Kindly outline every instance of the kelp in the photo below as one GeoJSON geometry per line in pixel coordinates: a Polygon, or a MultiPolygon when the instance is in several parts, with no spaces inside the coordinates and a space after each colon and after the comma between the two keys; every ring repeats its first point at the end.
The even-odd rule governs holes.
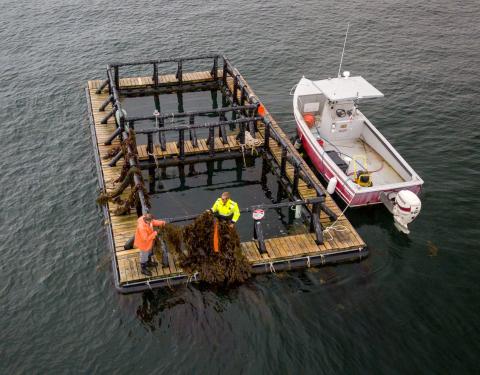
{"type": "Polygon", "coordinates": [[[121,148],[122,147],[117,146],[116,147],[112,147],[102,158],[105,160],[113,158],[115,156],[120,152],[121,148]]]}
{"type": "Polygon", "coordinates": [[[118,216],[125,215],[130,213],[131,208],[135,207],[140,204],[138,201],[139,197],[138,192],[140,190],[144,193],[145,203],[147,207],[150,207],[150,200],[147,191],[143,185],[139,185],[132,188],[130,193],[126,200],[124,201],[123,206],[119,206],[114,210],[114,214],[118,216]]]}
{"type": "Polygon", "coordinates": [[[210,212],[206,212],[195,219],[193,223],[185,227],[183,231],[183,237],[184,251],[180,253],[179,257],[180,261],[180,266],[188,273],[198,272],[201,280],[208,283],[229,285],[243,282],[249,278],[251,273],[251,267],[248,261],[242,253],[240,245],[240,239],[235,229],[230,227],[226,222],[218,221],[220,246],[220,250],[217,254],[213,250],[213,241],[214,215],[210,212]]]}
{"type": "Polygon", "coordinates": [[[182,252],[183,235],[183,231],[180,227],[167,223],[165,226],[161,227],[158,231],[160,237],[164,239],[167,243],[168,247],[170,251],[174,251],[179,256],[182,252]]]}
{"type": "Polygon", "coordinates": [[[128,186],[133,182],[133,178],[135,174],[139,174],[141,173],[140,169],[136,167],[131,167],[122,182],[113,192],[109,193],[105,191],[101,192],[96,201],[100,205],[106,204],[109,200],[113,200],[115,198],[119,197],[128,186]]]}

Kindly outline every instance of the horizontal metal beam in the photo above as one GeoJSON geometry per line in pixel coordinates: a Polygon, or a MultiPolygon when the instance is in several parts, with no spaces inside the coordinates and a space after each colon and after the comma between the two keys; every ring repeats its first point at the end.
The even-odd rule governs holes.
{"type": "MultiPolygon", "coordinates": [[[[321,203],[323,198],[321,197],[314,197],[316,198],[311,198],[303,200],[297,200],[288,202],[284,202],[272,204],[264,204],[256,205],[244,208],[239,211],[243,213],[248,212],[252,212],[257,209],[261,209],[265,210],[270,209],[275,209],[285,207],[290,207],[300,205],[306,205],[318,203],[321,203]]],[[[192,220],[202,214],[198,213],[199,214],[188,215],[180,217],[166,218],[162,219],[170,223],[185,221],[192,220]]]]}
{"type": "Polygon", "coordinates": [[[198,116],[210,114],[221,114],[235,111],[244,110],[249,110],[256,109],[258,105],[245,105],[243,106],[239,106],[227,107],[215,109],[210,109],[206,110],[185,112],[169,113],[162,113],[157,116],[152,115],[146,116],[128,117],[127,115],[126,121],[139,121],[146,120],[165,119],[174,118],[172,119],[194,116],[198,116]]]}
{"type": "Polygon", "coordinates": [[[146,60],[134,62],[123,62],[111,63],[110,66],[113,67],[131,66],[140,65],[150,65],[155,63],[158,64],[172,62],[188,61],[203,60],[218,58],[224,58],[224,55],[212,54],[205,55],[193,56],[179,57],[153,60],[146,60]]]}
{"type": "Polygon", "coordinates": [[[201,124],[191,125],[180,125],[172,127],[157,128],[145,129],[136,131],[136,134],[148,134],[164,132],[184,130],[205,128],[209,128],[222,126],[227,125],[232,125],[246,123],[253,121],[259,121],[263,118],[258,116],[256,117],[246,118],[236,119],[238,120],[222,121],[218,122],[201,124]]]}
{"type": "Polygon", "coordinates": [[[132,87],[128,88],[124,87],[120,87],[119,89],[123,97],[138,97],[149,96],[157,94],[159,95],[164,94],[183,92],[203,91],[212,90],[218,90],[219,86],[218,82],[211,80],[213,81],[207,81],[184,83],[180,84],[177,82],[158,84],[158,87],[149,86],[137,87],[132,87]]]}
{"type": "MultiPolygon", "coordinates": [[[[172,167],[176,166],[194,164],[207,162],[211,161],[230,160],[244,157],[241,151],[226,151],[224,152],[217,152],[212,156],[208,154],[195,155],[191,155],[185,156],[184,160],[177,158],[161,158],[157,159],[157,163],[150,161],[140,161],[139,166],[141,170],[157,167],[161,168],[166,167],[172,167]]],[[[259,147],[257,147],[257,150],[262,149],[259,147]]]]}

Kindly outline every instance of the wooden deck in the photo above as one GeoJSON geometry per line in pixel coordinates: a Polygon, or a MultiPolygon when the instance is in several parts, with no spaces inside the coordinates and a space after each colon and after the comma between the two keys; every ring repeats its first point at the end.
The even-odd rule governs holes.
{"type": "MultiPolygon", "coordinates": [[[[292,268],[329,263],[329,257],[336,255],[339,261],[358,259],[367,256],[366,245],[348,220],[342,215],[337,224],[343,226],[343,231],[331,231],[325,234],[324,243],[320,245],[315,244],[313,233],[307,233],[267,239],[266,243],[267,253],[260,254],[256,241],[244,242],[241,246],[254,272],[267,272],[282,268],[292,268]]],[[[147,283],[151,287],[190,281],[193,275],[185,275],[174,256],[169,254],[169,267],[158,266],[152,270],[152,276],[147,278],[140,273],[139,249],[125,250],[123,245],[135,232],[137,216],[133,209],[128,215],[118,216],[114,214],[115,204],[109,202],[105,212],[107,217],[106,224],[110,232],[114,249],[114,258],[112,262],[118,283],[117,288],[122,292],[127,292],[145,289],[147,283]]],[[[112,116],[105,125],[100,123],[102,119],[111,108],[110,104],[103,113],[98,110],[108,95],[106,89],[100,94],[96,94],[96,89],[102,84],[101,80],[89,81],[86,89],[90,114],[91,127],[98,167],[99,179],[107,191],[112,191],[114,187],[113,181],[119,176],[123,161],[118,162],[116,167],[110,167],[104,157],[111,148],[119,145],[119,141],[115,140],[110,147],[103,144],[115,129],[115,121],[112,116]]],[[[138,77],[120,79],[121,87],[143,87],[152,84],[152,77],[138,77]]],[[[183,83],[212,81],[212,76],[207,72],[183,73],[183,83]]],[[[157,157],[175,157],[178,153],[176,142],[167,142],[167,151],[162,151],[157,144],[155,151],[157,157]]],[[[223,144],[220,137],[215,140],[215,151],[241,148],[234,137],[228,137],[228,144],[223,144]]],[[[208,147],[203,139],[199,141],[199,147],[186,146],[185,153],[208,153],[208,147]]],[[[302,198],[316,197],[315,191],[308,188],[307,184],[300,179],[299,192],[302,198]]],[[[271,139],[269,144],[274,157],[280,161],[281,148],[271,139]]],[[[338,215],[342,212],[327,193],[326,205],[338,215]]],[[[159,82],[166,83],[177,81],[174,75],[159,76],[159,82]]],[[[145,145],[138,145],[139,159],[148,159],[145,145]]],[[[331,224],[330,219],[322,211],[321,222],[324,228],[331,224]]],[[[287,176],[293,180],[293,167],[287,164],[287,176]]],[[[278,125],[274,122],[277,131],[288,139],[278,125]]],[[[128,188],[121,196],[126,197],[130,193],[128,188]]],[[[263,128],[259,127],[259,136],[263,134],[263,128]]],[[[233,84],[231,79],[227,81],[230,88],[233,84]]],[[[306,166],[313,178],[317,178],[306,166]]]]}
{"type": "MultiPolygon", "coordinates": [[[[227,151],[237,151],[241,149],[240,143],[236,140],[235,136],[229,135],[227,138],[228,143],[224,144],[221,137],[215,137],[214,144],[215,144],[214,148],[216,152],[227,151]]],[[[193,146],[192,141],[185,141],[185,155],[204,154],[209,154],[209,147],[207,143],[207,139],[198,139],[197,147],[193,146]]],[[[179,150],[176,142],[166,142],[166,149],[164,152],[160,147],[160,145],[154,145],[154,155],[159,158],[174,157],[179,156],[179,150]]],[[[146,145],[138,145],[137,149],[139,160],[148,160],[149,158],[146,145]]],[[[245,149],[251,149],[247,145],[245,149]]]]}

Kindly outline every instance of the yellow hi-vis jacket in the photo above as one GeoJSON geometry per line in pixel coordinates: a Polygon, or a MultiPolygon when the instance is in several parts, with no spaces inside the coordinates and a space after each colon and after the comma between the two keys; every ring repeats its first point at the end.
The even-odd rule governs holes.
{"type": "Polygon", "coordinates": [[[240,215],[238,204],[230,199],[227,200],[224,204],[221,198],[218,198],[214,204],[211,209],[213,212],[225,217],[232,217],[231,221],[235,222],[239,219],[240,215]]]}

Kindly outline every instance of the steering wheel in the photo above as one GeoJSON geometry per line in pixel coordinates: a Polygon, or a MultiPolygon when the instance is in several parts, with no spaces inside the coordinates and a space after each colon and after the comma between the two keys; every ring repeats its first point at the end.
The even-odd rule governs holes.
{"type": "Polygon", "coordinates": [[[343,109],[337,109],[336,111],[336,115],[341,118],[346,116],[346,111],[343,109]]]}

